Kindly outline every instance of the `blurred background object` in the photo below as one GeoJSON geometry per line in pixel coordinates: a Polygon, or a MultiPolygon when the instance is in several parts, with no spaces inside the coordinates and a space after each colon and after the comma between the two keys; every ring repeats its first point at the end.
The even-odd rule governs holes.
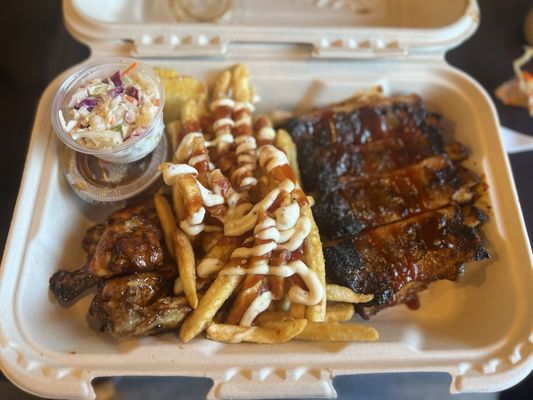
{"type": "MultiPolygon", "coordinates": [[[[23,2],[5,1],[0,19],[0,44],[4,51],[0,63],[0,120],[2,124],[0,155],[0,182],[2,195],[0,199],[0,249],[4,247],[17,196],[36,107],[40,95],[51,80],[62,71],[89,56],[88,48],[75,41],[67,32],[61,16],[61,1],[28,0],[23,2]]],[[[481,11],[481,25],[474,36],[458,48],[449,52],[446,57],[447,61],[477,79],[494,100],[502,125],[533,136],[533,121],[526,110],[506,106],[495,100],[493,93],[499,84],[513,76],[512,61],[522,54],[522,47],[527,39],[532,45],[533,15],[531,0],[479,0],[481,11]]],[[[397,400],[420,398],[465,400],[514,399],[530,398],[533,391],[533,376],[501,394],[469,394],[454,396],[448,394],[450,377],[445,374],[418,373],[339,377],[334,380],[340,399],[374,399],[393,398],[397,400]]],[[[188,399],[205,397],[210,381],[204,378],[132,378],[97,379],[99,399],[188,399]]],[[[509,155],[521,204],[529,235],[533,238],[533,183],[530,178],[533,167],[533,152],[509,155]]],[[[37,398],[19,390],[0,374],[0,399],[24,400],[37,398]]]]}

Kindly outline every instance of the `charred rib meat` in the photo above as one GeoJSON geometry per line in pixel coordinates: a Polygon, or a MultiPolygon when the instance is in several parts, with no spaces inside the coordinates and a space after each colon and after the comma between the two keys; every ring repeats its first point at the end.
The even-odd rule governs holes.
{"type": "Polygon", "coordinates": [[[359,293],[374,293],[374,299],[359,310],[366,316],[371,315],[381,308],[403,302],[407,298],[431,282],[440,279],[456,280],[464,263],[473,260],[478,261],[489,257],[475,226],[485,220],[482,212],[465,210],[469,218],[465,218],[460,208],[456,206],[451,206],[421,214],[417,216],[361,233],[332,246],[323,248],[326,261],[327,276],[335,282],[346,286],[359,293]]]}
{"type": "Polygon", "coordinates": [[[343,175],[338,180],[338,189],[319,196],[314,210],[322,235],[330,239],[344,236],[344,231],[348,228],[352,229],[348,234],[355,234],[363,230],[393,222],[430,210],[434,210],[453,202],[464,204],[472,201],[475,195],[475,188],[479,182],[478,177],[470,171],[461,166],[456,165],[445,155],[425,159],[416,164],[368,179],[357,175],[343,175]],[[332,204],[344,208],[343,216],[350,215],[351,224],[345,225],[331,219],[331,215],[337,212],[330,209],[332,204]]]}
{"type": "Polygon", "coordinates": [[[459,163],[468,157],[466,149],[459,142],[445,143],[443,120],[438,114],[429,113],[418,95],[386,97],[375,95],[365,95],[291,119],[285,126],[298,146],[298,159],[304,188],[314,193],[315,203],[313,210],[325,247],[327,277],[334,283],[347,286],[357,292],[375,294],[374,301],[359,307],[359,313],[367,317],[385,307],[404,302],[414,302],[417,292],[436,279],[456,279],[463,263],[488,257],[475,225],[485,221],[483,213],[473,207],[459,207],[472,203],[475,199],[479,177],[459,163]]]}

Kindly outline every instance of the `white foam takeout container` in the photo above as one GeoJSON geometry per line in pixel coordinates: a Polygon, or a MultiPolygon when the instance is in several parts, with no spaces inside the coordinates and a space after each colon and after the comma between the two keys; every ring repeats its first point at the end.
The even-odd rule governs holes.
{"type": "Polygon", "coordinates": [[[0,271],[0,365],[6,376],[21,388],[38,395],[57,398],[95,398],[91,382],[94,377],[140,375],[210,377],[214,382],[209,398],[225,398],[335,396],[332,378],[337,375],[385,372],[438,371],[451,374],[451,392],[492,392],[510,387],[528,375],[533,366],[533,290],[532,257],[508,163],[499,137],[497,114],[484,90],[468,76],[445,63],[444,50],[461,42],[475,30],[479,16],[475,0],[424,1],[404,0],[258,2],[249,0],[235,0],[236,9],[228,23],[217,24],[175,23],[167,1],[66,0],[64,4],[65,22],[75,36],[92,47],[91,61],[100,56],[136,56],[153,65],[172,68],[212,83],[219,71],[237,62],[248,63],[261,100],[259,111],[286,110],[301,111],[346,97],[359,89],[382,83],[387,94],[416,92],[426,100],[430,109],[443,114],[450,121],[450,132],[472,150],[467,165],[485,176],[489,186],[488,198],[492,206],[489,222],[482,228],[492,257],[490,261],[467,264],[465,274],[458,282],[438,281],[421,295],[422,306],[416,313],[401,306],[385,310],[368,322],[379,330],[382,339],[374,343],[311,343],[295,341],[282,345],[222,344],[201,339],[183,345],[174,334],[136,339],[114,340],[89,328],[85,318],[93,294],[87,295],[70,308],[61,308],[49,293],[48,278],[60,267],[79,268],[86,259],[80,244],[86,229],[107,216],[111,209],[82,202],[69,188],[59,167],[60,144],[50,128],[50,104],[59,83],[73,71],[67,71],[50,84],[39,103],[20,192],[0,271]]]}

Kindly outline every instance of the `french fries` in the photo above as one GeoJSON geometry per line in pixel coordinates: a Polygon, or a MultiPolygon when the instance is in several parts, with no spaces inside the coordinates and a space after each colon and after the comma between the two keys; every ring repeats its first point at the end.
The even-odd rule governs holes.
{"type": "MultiPolygon", "coordinates": [[[[292,339],[335,342],[377,340],[379,336],[375,328],[347,322],[354,317],[354,304],[372,301],[373,295],[355,293],[348,288],[326,283],[325,266],[320,237],[311,209],[314,200],[303,193],[300,183],[296,146],[288,132],[279,129],[273,136],[272,123],[265,117],[256,118],[253,126],[254,94],[248,69],[245,65],[238,65],[221,74],[215,83],[212,94],[211,117],[205,119],[205,100],[193,82],[183,83],[173,101],[179,104],[179,120],[166,124],[171,140],[178,141],[187,134],[192,141],[184,141],[175,162],[187,165],[174,181],[172,188],[172,206],[161,193],[153,197],[167,247],[178,264],[179,274],[174,286],[174,295],[184,294],[193,309],[182,324],[179,334],[182,342],[188,342],[205,330],[208,339],[226,343],[246,342],[268,344],[283,343],[292,339]],[[197,225],[203,224],[198,232],[193,234],[185,228],[192,215],[199,215],[197,225]],[[240,186],[241,176],[257,181],[258,186],[251,190],[252,184],[240,186]],[[315,297],[292,297],[294,286],[315,297]],[[265,153],[255,152],[256,138],[265,153]],[[273,199],[261,203],[274,190],[273,199]]],[[[179,75],[161,71],[161,75],[167,84],[176,87],[179,75]]]]}
{"type": "Polygon", "coordinates": [[[302,304],[295,303],[291,303],[291,306],[289,312],[291,317],[296,318],[305,318],[306,310],[306,306],[302,304]]]}
{"type": "Polygon", "coordinates": [[[326,297],[328,301],[334,301],[352,303],[365,303],[370,301],[374,298],[372,294],[361,294],[353,292],[352,290],[346,287],[341,286],[332,284],[326,284],[326,297]]]}
{"type": "Polygon", "coordinates": [[[340,342],[363,341],[375,341],[379,339],[379,333],[372,327],[365,325],[335,322],[309,322],[306,327],[296,338],[297,340],[317,341],[340,342]]]}
{"type": "Polygon", "coordinates": [[[181,193],[181,190],[178,184],[174,184],[172,188],[172,198],[174,209],[175,214],[177,217],[179,221],[183,221],[186,217],[186,211],[184,202],[183,197],[181,193]]]}
{"type": "Polygon", "coordinates": [[[154,194],[154,203],[157,215],[160,221],[164,236],[166,245],[172,258],[176,259],[173,238],[174,232],[177,227],[176,221],[171,208],[168,202],[164,196],[158,193],[154,194]]]}
{"type": "Polygon", "coordinates": [[[176,261],[177,261],[180,278],[183,284],[184,293],[193,309],[196,309],[198,305],[198,299],[196,291],[196,277],[195,258],[192,246],[190,241],[186,234],[181,229],[176,227],[174,231],[174,238],[176,261]]]}
{"type": "Polygon", "coordinates": [[[290,135],[287,131],[281,129],[277,131],[275,138],[275,146],[284,152],[288,158],[289,164],[292,168],[299,182],[301,182],[301,177],[300,177],[298,161],[297,156],[297,149],[295,144],[290,135]]]}
{"type": "Polygon", "coordinates": [[[173,69],[165,69],[159,68],[155,70],[159,76],[165,92],[165,103],[163,113],[165,122],[173,121],[179,119],[181,106],[184,102],[190,99],[195,99],[199,104],[204,103],[207,96],[207,90],[205,84],[189,76],[183,76],[173,69]]]}
{"type": "Polygon", "coordinates": [[[328,305],[326,309],[326,316],[325,320],[328,322],[340,322],[347,321],[351,320],[354,314],[354,308],[353,304],[349,303],[338,303],[336,304],[328,305]]]}
{"type": "Polygon", "coordinates": [[[195,337],[205,329],[209,322],[213,320],[214,316],[223,304],[231,295],[243,278],[243,276],[235,275],[219,275],[208,289],[198,304],[198,306],[188,317],[183,324],[180,330],[180,336],[183,342],[187,342],[195,337]]]}
{"type": "MultiPolygon", "coordinates": [[[[314,220],[310,206],[306,204],[302,206],[302,214],[311,220],[311,231],[306,239],[304,243],[304,260],[309,268],[316,273],[324,288],[326,286],[325,275],[325,263],[322,251],[322,245],[318,229],[314,220]]],[[[311,321],[324,321],[326,316],[326,296],[316,305],[307,307],[305,317],[311,321]]]]}
{"type": "Polygon", "coordinates": [[[255,326],[250,328],[233,325],[210,323],[207,328],[207,338],[212,340],[229,343],[249,342],[263,344],[274,344],[285,343],[303,332],[307,324],[307,320],[303,319],[291,319],[284,321],[276,321],[272,328],[255,326]]]}

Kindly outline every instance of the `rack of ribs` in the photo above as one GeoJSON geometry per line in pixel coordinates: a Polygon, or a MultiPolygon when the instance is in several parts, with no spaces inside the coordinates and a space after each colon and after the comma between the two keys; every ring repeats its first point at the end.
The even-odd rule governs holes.
{"type": "Polygon", "coordinates": [[[413,94],[404,96],[363,95],[289,120],[283,127],[290,133],[298,148],[298,158],[303,187],[315,197],[313,211],[325,248],[327,276],[331,282],[349,287],[356,292],[374,294],[374,300],[357,308],[365,319],[386,307],[401,303],[417,304],[416,293],[425,288],[431,281],[442,279],[456,280],[465,262],[487,258],[488,254],[479,235],[478,228],[486,219],[485,213],[470,205],[475,201],[480,180],[478,175],[460,164],[469,157],[466,148],[459,142],[447,143],[444,139],[444,124],[442,116],[427,111],[424,103],[419,96],[413,94]]]}

